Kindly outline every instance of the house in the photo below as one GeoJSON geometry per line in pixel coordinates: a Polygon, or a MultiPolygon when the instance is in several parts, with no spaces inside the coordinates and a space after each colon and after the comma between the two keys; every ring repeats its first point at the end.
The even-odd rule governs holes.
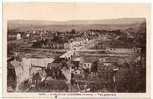
{"type": "Polygon", "coordinates": [[[75,52],[72,50],[73,51],[69,51],[60,56],[60,58],[71,59],[75,52]]]}
{"type": "Polygon", "coordinates": [[[92,64],[93,63],[88,62],[84,62],[83,64],[82,62],[82,68],[87,69],[89,69],[90,71],[92,64]]]}
{"type": "Polygon", "coordinates": [[[31,32],[34,34],[37,32],[34,30],[31,32]]]}
{"type": "Polygon", "coordinates": [[[103,65],[106,66],[111,66],[113,64],[110,62],[104,62],[103,65]]]}
{"type": "Polygon", "coordinates": [[[19,32],[16,36],[17,41],[18,40],[22,39],[21,36],[21,34],[19,32]]]}
{"type": "Polygon", "coordinates": [[[93,63],[94,62],[89,59],[86,59],[82,57],[74,57],[76,58],[72,58],[72,60],[76,67],[80,67],[86,69],[91,69],[91,67],[93,63]]]}
{"type": "Polygon", "coordinates": [[[98,62],[99,66],[110,66],[118,61],[118,58],[113,57],[115,58],[111,57],[102,57],[104,58],[100,58],[98,62]]]}
{"type": "Polygon", "coordinates": [[[96,60],[97,62],[97,59],[96,58],[88,57],[82,57],[80,61],[80,66],[85,69],[89,69],[90,72],[91,70],[95,64],[94,64],[96,60]]]}
{"type": "Polygon", "coordinates": [[[129,54],[133,53],[137,53],[141,51],[141,48],[107,48],[106,51],[108,51],[112,53],[129,53],[129,54]]]}
{"type": "Polygon", "coordinates": [[[64,43],[64,49],[69,49],[70,48],[69,43],[64,43]]]}
{"type": "Polygon", "coordinates": [[[75,55],[72,59],[72,63],[75,65],[73,66],[78,68],[81,60],[81,58],[79,57],[75,57],[75,55]]]}

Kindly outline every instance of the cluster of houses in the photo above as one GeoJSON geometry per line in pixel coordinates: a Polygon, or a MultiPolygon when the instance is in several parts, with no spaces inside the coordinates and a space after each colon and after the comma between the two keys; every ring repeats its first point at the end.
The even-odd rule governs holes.
{"type": "Polygon", "coordinates": [[[34,30],[30,31],[22,32],[9,33],[8,37],[8,41],[10,38],[10,40],[14,39],[15,40],[22,40],[20,39],[26,40],[32,42],[37,42],[41,43],[41,39],[43,44],[43,41],[47,42],[41,46],[44,48],[53,48],[58,49],[63,48],[67,48],[67,43],[70,43],[70,47],[81,42],[77,42],[79,41],[84,42],[84,40],[89,39],[89,40],[94,38],[99,35],[96,34],[96,33],[89,31],[85,32],[87,31],[79,32],[70,32],[72,31],[66,32],[59,32],[55,31],[39,30],[34,30]]]}
{"type": "MultiPolygon", "coordinates": [[[[108,57],[94,58],[86,57],[88,58],[82,57],[73,58],[75,57],[73,56],[78,56],[80,55],[76,55],[78,50],[79,51],[83,49],[81,48],[86,48],[89,50],[91,50],[87,48],[95,48],[96,45],[97,47],[97,49],[101,49],[108,53],[123,54],[130,54],[141,53],[141,48],[129,47],[131,48],[122,47],[118,48],[112,47],[107,47],[103,46],[103,43],[106,42],[112,42],[112,38],[114,41],[114,37],[116,41],[117,40],[121,38],[120,36],[112,33],[103,33],[96,31],[91,31],[77,32],[73,31],[67,32],[53,32],[42,30],[32,30],[34,31],[30,31],[23,33],[20,32],[13,36],[8,35],[8,38],[15,37],[16,39],[14,40],[28,40],[26,41],[32,43],[32,47],[36,48],[40,48],[59,49],[65,49],[68,51],[59,57],[61,59],[68,60],[69,60],[74,64],[68,64],[67,63],[68,67],[67,69],[64,68],[65,72],[64,70],[63,73],[70,83],[70,81],[71,77],[74,81],[75,79],[75,77],[78,76],[78,81],[81,77],[84,79],[89,79],[87,78],[91,76],[91,78],[96,75],[102,71],[101,68],[102,67],[110,67],[112,71],[113,70],[118,70],[115,68],[113,68],[113,65],[116,65],[116,63],[118,60],[109,59],[108,57]],[[71,76],[69,75],[72,74],[71,76]]],[[[49,66],[52,67],[59,67],[57,70],[54,68],[56,70],[53,72],[61,71],[59,68],[61,67],[62,61],[60,60],[57,63],[57,60],[50,63],[52,65],[48,65],[48,60],[47,61],[47,62],[42,59],[44,61],[42,62],[38,59],[36,59],[36,61],[33,59],[29,59],[29,65],[28,63],[29,68],[31,66],[30,64],[38,63],[35,65],[41,65],[40,62],[43,64],[45,63],[46,64],[42,66],[42,69],[45,67],[49,66]]],[[[40,68],[41,66],[32,66],[35,68],[40,68]]],[[[128,34],[130,38],[132,38],[133,37],[129,34],[128,34]]],[[[50,59],[49,59],[50,62],[52,60],[50,59]]],[[[108,70],[105,71],[108,72],[108,70]]]]}

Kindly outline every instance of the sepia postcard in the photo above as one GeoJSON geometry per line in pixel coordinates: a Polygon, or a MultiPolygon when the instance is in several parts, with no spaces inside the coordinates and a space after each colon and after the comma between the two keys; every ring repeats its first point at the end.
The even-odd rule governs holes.
{"type": "Polygon", "coordinates": [[[10,98],[64,98],[68,99],[77,98],[93,98],[130,99],[150,99],[150,41],[150,9],[150,4],[138,4],[100,3],[72,3],[30,2],[18,2],[14,3],[3,3],[3,83],[3,97],[10,98]]]}

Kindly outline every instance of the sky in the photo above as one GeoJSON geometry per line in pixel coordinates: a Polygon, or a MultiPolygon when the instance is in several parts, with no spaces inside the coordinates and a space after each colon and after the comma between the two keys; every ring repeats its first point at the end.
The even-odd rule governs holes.
{"type": "Polygon", "coordinates": [[[148,4],[122,4],[120,3],[116,4],[112,4],[86,3],[47,3],[31,2],[29,3],[5,3],[3,6],[3,16],[8,20],[45,20],[58,21],[77,20],[96,20],[103,19],[122,18],[131,18],[144,17],[149,16],[150,12],[150,5],[148,4]]]}

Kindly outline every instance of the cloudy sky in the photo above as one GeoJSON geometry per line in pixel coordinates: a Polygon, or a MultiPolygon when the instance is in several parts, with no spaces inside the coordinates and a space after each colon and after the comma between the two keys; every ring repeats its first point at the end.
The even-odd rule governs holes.
{"type": "Polygon", "coordinates": [[[87,3],[5,3],[3,7],[3,14],[5,18],[10,20],[12,19],[16,19],[23,20],[21,19],[28,20],[48,20],[57,21],[76,20],[91,20],[104,19],[119,18],[144,17],[149,16],[150,12],[150,5],[146,4],[105,4],[87,3]]]}

